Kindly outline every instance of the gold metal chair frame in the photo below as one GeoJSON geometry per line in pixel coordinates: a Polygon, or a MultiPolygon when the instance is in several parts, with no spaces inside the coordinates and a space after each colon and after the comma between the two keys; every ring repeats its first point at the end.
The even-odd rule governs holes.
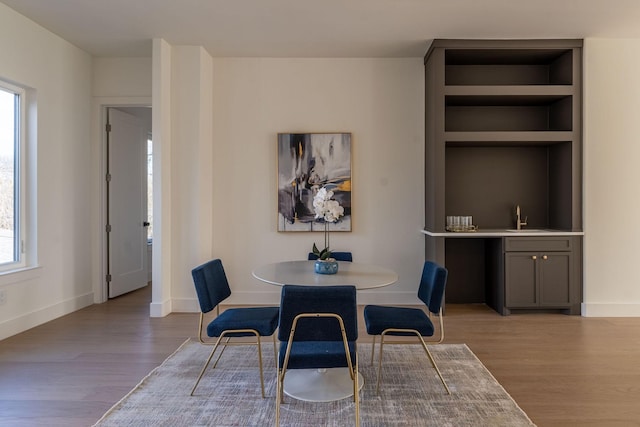
{"type": "MultiPolygon", "coordinates": [[[[204,313],[200,312],[198,339],[201,344],[214,346],[198,377],[196,382],[191,391],[190,395],[193,396],[196,389],[218,347],[222,344],[222,348],[217,357],[213,365],[212,369],[216,368],[218,362],[227,346],[240,345],[256,345],[258,350],[259,367],[262,398],[265,398],[264,379],[261,347],[260,342],[260,334],[255,329],[243,329],[227,330],[222,333],[215,342],[205,340],[202,335],[204,319],[204,313]],[[231,342],[231,337],[226,337],[227,334],[232,334],[235,333],[251,333],[255,335],[256,341],[231,342]],[[221,343],[223,338],[227,339],[221,343]]],[[[275,333],[272,333],[274,353],[274,357],[277,357],[275,333]]],[[[219,307],[216,307],[217,312],[216,316],[220,316],[219,307]]]]}
{"type": "Polygon", "coordinates": [[[301,313],[294,318],[289,336],[287,348],[284,359],[283,366],[279,367],[279,357],[275,357],[278,365],[277,370],[278,374],[277,379],[276,404],[276,420],[275,425],[279,427],[280,411],[280,404],[284,402],[284,380],[289,359],[292,344],[298,320],[302,318],[319,318],[323,317],[330,318],[335,318],[338,320],[344,346],[350,376],[353,382],[353,393],[355,405],[355,423],[356,427],[360,427],[359,404],[359,396],[358,355],[356,349],[355,360],[355,365],[352,364],[350,351],[342,317],[334,313],[301,313]]]}
{"type": "MultiPolygon", "coordinates": [[[[433,367],[437,373],[449,396],[451,392],[442,375],[432,355],[427,346],[427,342],[431,344],[438,344],[443,342],[444,338],[444,332],[443,311],[441,307],[438,314],[439,320],[439,325],[440,335],[437,341],[425,341],[424,339],[418,331],[413,329],[407,329],[389,328],[384,330],[381,334],[377,378],[377,382],[376,393],[379,394],[382,372],[381,373],[383,353],[383,347],[385,343],[385,337],[387,333],[398,332],[411,333],[417,336],[433,367]]],[[[414,341],[402,341],[395,340],[386,342],[387,345],[404,344],[418,344],[414,341]]],[[[371,364],[373,366],[376,341],[376,335],[374,335],[373,339],[371,359],[371,364]]],[[[431,313],[428,313],[428,314],[431,319],[431,313]]]]}

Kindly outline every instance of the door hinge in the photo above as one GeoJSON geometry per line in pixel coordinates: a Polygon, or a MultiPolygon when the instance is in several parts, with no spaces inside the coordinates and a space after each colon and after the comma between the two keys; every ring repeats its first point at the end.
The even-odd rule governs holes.
{"type": "Polygon", "coordinates": [[[110,282],[112,281],[112,277],[111,274],[107,274],[106,277],[106,282],[110,282]]]}
{"type": "Polygon", "coordinates": [[[106,132],[111,132],[111,124],[109,123],[107,123],[105,127],[106,132]]]}
{"type": "Polygon", "coordinates": [[[106,232],[108,233],[112,231],[112,228],[110,224],[107,224],[105,228],[106,232]]]}
{"type": "Polygon", "coordinates": [[[107,173],[105,177],[106,182],[111,182],[111,179],[112,177],[110,173],[107,173]]]}

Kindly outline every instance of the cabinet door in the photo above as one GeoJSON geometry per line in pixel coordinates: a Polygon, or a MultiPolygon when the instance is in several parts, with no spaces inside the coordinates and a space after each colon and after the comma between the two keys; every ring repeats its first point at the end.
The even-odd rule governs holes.
{"type": "Polygon", "coordinates": [[[521,308],[538,307],[537,277],[537,263],[538,253],[528,252],[515,252],[513,253],[505,253],[505,303],[508,308],[521,308]]]}
{"type": "Polygon", "coordinates": [[[570,295],[570,291],[572,264],[572,259],[571,252],[552,252],[541,254],[538,258],[540,301],[540,306],[554,307],[570,305],[571,300],[570,295]]]}

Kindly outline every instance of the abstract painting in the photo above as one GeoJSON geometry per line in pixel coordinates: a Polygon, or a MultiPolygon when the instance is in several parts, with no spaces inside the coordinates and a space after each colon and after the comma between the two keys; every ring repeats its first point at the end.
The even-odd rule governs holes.
{"type": "Polygon", "coordinates": [[[334,198],[344,209],[344,216],[336,222],[330,224],[330,231],[351,231],[351,133],[279,133],[278,138],[278,231],[324,231],[324,223],[320,220],[316,220],[313,205],[313,197],[319,189],[324,187],[334,192],[334,198]]]}

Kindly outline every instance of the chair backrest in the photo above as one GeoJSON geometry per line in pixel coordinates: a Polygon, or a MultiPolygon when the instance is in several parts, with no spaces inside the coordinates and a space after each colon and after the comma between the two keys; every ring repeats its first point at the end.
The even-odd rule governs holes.
{"type": "MultiPolygon", "coordinates": [[[[278,339],[285,342],[288,340],[294,318],[299,314],[306,313],[333,313],[339,315],[343,321],[348,341],[356,341],[358,336],[356,292],[355,286],[342,285],[332,286],[310,286],[286,285],[282,287],[281,297],[279,326],[278,339]]],[[[298,321],[293,341],[342,341],[342,336],[336,318],[303,318],[298,321]]]]}
{"type": "Polygon", "coordinates": [[[438,313],[441,307],[448,275],[447,269],[431,261],[425,261],[423,268],[420,284],[418,291],[418,296],[427,306],[430,312],[434,313],[438,313]]]}
{"type": "Polygon", "coordinates": [[[220,259],[215,259],[196,267],[192,271],[192,275],[202,313],[207,313],[214,309],[219,303],[227,298],[231,295],[231,291],[227,279],[222,263],[220,259]]]}
{"type": "MultiPolygon", "coordinates": [[[[331,257],[338,261],[345,261],[352,262],[353,260],[352,253],[350,252],[335,252],[331,251],[331,257]]],[[[309,252],[308,256],[308,260],[317,260],[318,256],[312,252],[309,252]]]]}

